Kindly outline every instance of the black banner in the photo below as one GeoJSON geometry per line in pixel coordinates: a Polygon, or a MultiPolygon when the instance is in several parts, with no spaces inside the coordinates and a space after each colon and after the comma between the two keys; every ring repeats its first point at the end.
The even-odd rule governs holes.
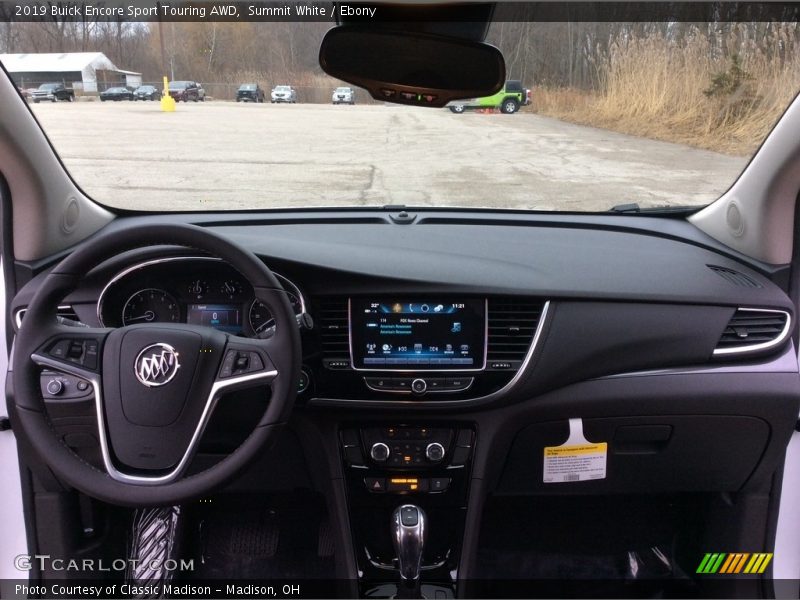
{"type": "MultiPolygon", "coordinates": [[[[454,11],[425,10],[412,14],[389,5],[360,3],[333,2],[209,0],[183,1],[134,1],[100,0],[93,2],[0,0],[0,21],[10,22],[71,21],[191,22],[196,21],[221,22],[289,22],[360,21],[391,22],[397,20],[454,21],[454,11]]],[[[494,8],[493,21],[500,22],[754,22],[772,21],[797,22],[800,18],[800,4],[792,2],[498,2],[494,8]]],[[[462,22],[483,21],[486,13],[475,4],[463,4],[456,13],[456,20],[462,22]]]]}

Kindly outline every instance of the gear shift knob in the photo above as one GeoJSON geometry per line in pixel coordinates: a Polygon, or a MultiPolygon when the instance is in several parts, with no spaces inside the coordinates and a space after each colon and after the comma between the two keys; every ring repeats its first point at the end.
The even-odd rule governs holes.
{"type": "Polygon", "coordinates": [[[413,581],[418,580],[420,575],[422,556],[426,533],[426,517],[424,511],[416,505],[406,504],[395,509],[392,516],[392,537],[398,560],[401,579],[413,581]]]}

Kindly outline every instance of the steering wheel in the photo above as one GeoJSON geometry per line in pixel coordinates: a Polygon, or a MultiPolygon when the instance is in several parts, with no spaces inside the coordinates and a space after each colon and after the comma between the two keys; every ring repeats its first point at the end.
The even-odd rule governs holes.
{"type": "Polygon", "coordinates": [[[196,226],[169,224],[124,227],[93,238],[79,246],[46,277],[29,304],[14,344],[9,374],[14,387],[7,400],[14,430],[64,482],[88,495],[110,503],[133,506],[174,504],[206,494],[230,480],[264,449],[290,414],[296,394],[301,362],[300,334],[289,298],[271,271],[254,255],[222,237],[196,226]],[[226,261],[252,284],[256,298],[266,305],[276,321],[275,331],[268,339],[250,339],[233,336],[208,327],[161,323],[139,324],[116,329],[71,327],[56,322],[56,307],[93,267],[122,252],[157,245],[179,246],[201,251],[226,261]],[[58,435],[48,418],[40,387],[40,371],[42,367],[82,379],[93,388],[103,469],[99,469],[77,456],[58,435]],[[216,404],[225,393],[250,387],[267,385],[272,389],[267,408],[246,440],[231,454],[206,470],[185,475],[216,404]]]}

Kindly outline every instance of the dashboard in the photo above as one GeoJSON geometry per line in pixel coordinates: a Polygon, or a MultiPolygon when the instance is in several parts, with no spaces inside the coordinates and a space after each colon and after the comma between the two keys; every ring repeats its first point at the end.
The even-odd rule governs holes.
{"type": "MultiPolygon", "coordinates": [[[[432,210],[408,225],[368,212],[334,218],[326,213],[250,221],[234,214],[137,217],[132,220],[187,220],[210,228],[257,254],[278,276],[293,305],[301,331],[303,362],[300,401],[322,406],[379,408],[411,406],[424,411],[513,403],[580,381],[659,369],[725,369],[728,365],[765,363],[784,371],[793,321],[793,306],[784,292],[756,265],[745,263],[696,233],[691,225],[671,220],[647,218],[627,219],[594,217],[590,228],[579,217],[460,214],[457,220],[432,210]]],[[[211,326],[236,336],[268,336],[274,326],[270,313],[255,299],[251,283],[225,262],[172,247],[155,247],[126,253],[94,269],[62,306],[65,316],[91,326],[120,327],[136,323],[175,322],[211,326]]],[[[24,287],[11,303],[18,321],[44,270],[24,287]]]]}
{"type": "MultiPolygon", "coordinates": [[[[291,489],[307,487],[312,477],[338,505],[336,522],[353,524],[346,533],[363,582],[384,576],[395,554],[379,533],[402,497],[423,507],[438,528],[432,539],[427,575],[444,581],[474,557],[484,506],[504,497],[535,496],[534,507],[571,500],[646,495],[648,506],[656,494],[740,493],[755,490],[763,500],[797,420],[799,363],[791,337],[796,313],[786,290],[787,272],[736,256],[683,221],[648,217],[531,215],[422,211],[399,224],[381,211],[301,212],[286,214],[162,215],[119,219],[128,222],[187,222],[206,227],[256,254],[278,276],[298,316],[303,363],[293,412],[279,445],[255,462],[246,486],[291,489]],[[546,479],[547,451],[569,443],[578,426],[585,441],[603,448],[604,477],[553,482],[546,479]]],[[[59,307],[59,316],[94,327],[163,322],[193,323],[244,336],[269,336],[274,323],[255,300],[251,283],[228,264],[181,247],[161,246],[125,252],[91,270],[59,307]]],[[[39,388],[63,441],[97,465],[100,452],[92,441],[98,427],[91,389],[70,378],[43,369],[39,388]],[[68,410],[70,404],[85,407],[78,422],[68,410]]],[[[269,388],[253,388],[218,403],[201,444],[198,464],[219,460],[245,441],[270,401],[269,388]]],[[[50,268],[46,264],[13,298],[10,309],[18,322],[50,268]]],[[[599,505],[592,503],[575,512],[593,515],[599,505]]],[[[557,530],[584,524],[567,519],[557,530]]],[[[722,519],[725,540],[732,520],[722,519]]]]}

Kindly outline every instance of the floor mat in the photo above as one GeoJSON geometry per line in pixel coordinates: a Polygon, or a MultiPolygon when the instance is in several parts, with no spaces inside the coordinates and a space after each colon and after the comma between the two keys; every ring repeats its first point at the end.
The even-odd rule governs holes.
{"type": "Polygon", "coordinates": [[[312,498],[303,497],[265,502],[263,498],[228,499],[214,503],[214,508],[204,507],[195,514],[195,533],[199,555],[195,562],[196,568],[192,578],[201,579],[253,580],[274,578],[305,579],[331,578],[334,574],[334,556],[333,537],[324,512],[324,505],[312,498]]]}

